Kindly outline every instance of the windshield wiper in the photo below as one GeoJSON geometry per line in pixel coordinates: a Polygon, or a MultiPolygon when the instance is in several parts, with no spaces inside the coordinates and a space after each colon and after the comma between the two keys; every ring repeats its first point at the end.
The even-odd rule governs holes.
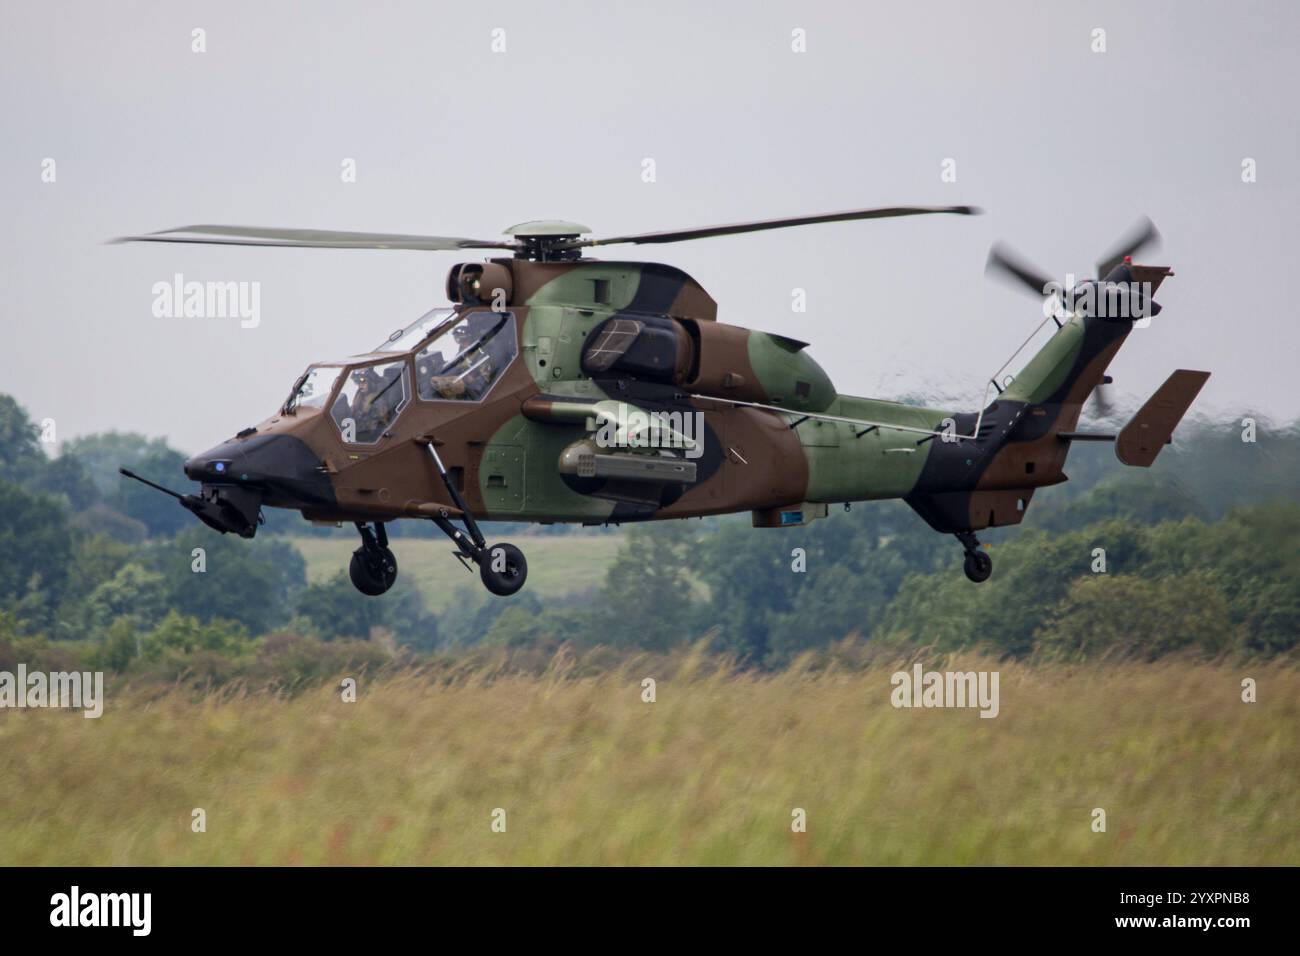
{"type": "Polygon", "coordinates": [[[295,414],[300,398],[300,391],[310,374],[310,369],[300,375],[300,376],[295,382],[291,390],[291,394],[282,406],[282,414],[295,414]]]}

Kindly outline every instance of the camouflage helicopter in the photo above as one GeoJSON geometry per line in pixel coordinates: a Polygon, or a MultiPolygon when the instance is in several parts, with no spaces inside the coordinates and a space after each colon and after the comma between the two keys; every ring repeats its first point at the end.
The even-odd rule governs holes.
{"type": "Polygon", "coordinates": [[[1043,323],[1056,323],[1050,338],[1017,375],[990,379],[981,411],[961,412],[840,394],[800,340],[718,322],[716,302],[691,276],[667,264],[586,259],[585,249],[616,244],[658,244],[819,223],[929,214],[972,214],[972,206],[905,206],[599,238],[575,222],[535,221],[511,227],[501,242],[432,236],[200,225],[115,240],[302,247],[420,250],[500,250],[510,254],[452,266],[446,280],[449,306],[433,309],[363,354],[309,365],[274,414],[183,465],[200,490],[182,495],[123,469],[123,474],[166,492],[214,530],[253,538],[265,507],[293,509],[315,523],[354,523],[362,539],[349,564],[352,583],[367,596],[387,592],[398,572],[384,526],[399,518],[430,519],[455,545],[454,555],[495,595],[513,595],[525,582],[528,562],[513,543],[487,544],[479,521],[619,523],[750,511],[755,527],[793,527],[827,515],[830,504],[902,497],[935,531],[957,536],[969,580],[986,581],[993,567],[975,532],[1021,522],[1035,489],[1067,480],[1062,467],[1074,441],[1113,441],[1122,464],[1149,467],[1210,373],[1177,370],[1117,435],[1075,431],[1082,409],[1135,324],[1160,311],[1151,297],[1170,269],[1132,264],[1132,255],[1158,238],[1148,221],[1098,262],[1098,278],[1064,290],[999,246],[988,265],[1046,299],[1043,323]]]}

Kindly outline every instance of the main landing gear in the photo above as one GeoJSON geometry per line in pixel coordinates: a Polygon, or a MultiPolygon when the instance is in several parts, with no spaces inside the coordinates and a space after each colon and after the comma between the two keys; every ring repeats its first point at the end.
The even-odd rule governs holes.
{"type": "MultiPolygon", "coordinates": [[[[453,524],[445,512],[432,520],[458,545],[456,555],[468,567],[471,561],[478,566],[480,577],[485,587],[495,595],[508,596],[517,592],[525,582],[527,574],[527,562],[521,550],[508,543],[487,546],[471,515],[465,511],[466,524],[473,536],[468,536],[453,524]]],[[[362,594],[378,597],[388,591],[395,582],[398,570],[396,559],[389,547],[385,527],[382,522],[375,522],[373,527],[363,523],[356,523],[363,543],[352,555],[349,572],[352,583],[362,594]]]]}
{"type": "MultiPolygon", "coordinates": [[[[427,446],[440,475],[464,522],[464,532],[451,521],[451,509],[443,509],[431,519],[457,545],[455,554],[468,569],[471,562],[478,567],[481,580],[488,591],[499,596],[510,596],[521,589],[527,577],[527,562],[521,550],[508,542],[488,546],[476,521],[444,467],[431,441],[427,446]]],[[[397,561],[389,548],[384,522],[374,522],[372,526],[359,521],[356,525],[363,543],[353,554],[349,569],[352,582],[359,591],[370,596],[378,596],[390,589],[397,577],[397,561]]]]}
{"type": "Polygon", "coordinates": [[[980,546],[974,532],[959,532],[956,536],[965,549],[964,572],[968,579],[975,583],[982,583],[990,577],[992,572],[992,559],[980,546]]]}
{"type": "Polygon", "coordinates": [[[357,522],[363,545],[354,551],[350,562],[349,573],[352,582],[359,591],[369,596],[378,596],[390,589],[397,576],[397,565],[395,557],[389,547],[384,523],[375,521],[373,529],[365,523],[357,522]]]}
{"type": "Polygon", "coordinates": [[[488,546],[477,523],[443,464],[432,441],[426,444],[436,468],[452,500],[460,511],[466,530],[462,531],[451,521],[449,510],[443,510],[431,519],[453,542],[457,548],[455,555],[468,569],[470,561],[478,566],[481,581],[490,593],[500,596],[510,596],[521,589],[527,577],[527,562],[521,550],[512,544],[502,543],[488,546]]]}

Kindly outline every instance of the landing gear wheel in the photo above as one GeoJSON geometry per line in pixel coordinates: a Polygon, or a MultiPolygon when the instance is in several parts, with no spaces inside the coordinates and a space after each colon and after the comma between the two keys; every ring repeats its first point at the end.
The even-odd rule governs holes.
{"type": "Polygon", "coordinates": [[[386,547],[363,547],[354,550],[350,563],[349,573],[352,583],[362,593],[369,596],[380,596],[390,589],[397,577],[397,563],[391,550],[386,547]]]}
{"type": "Polygon", "coordinates": [[[992,572],[992,561],[990,556],[982,550],[971,550],[966,553],[964,563],[964,573],[971,582],[982,583],[989,578],[992,572]]]}
{"type": "Polygon", "coordinates": [[[492,593],[499,596],[508,596],[517,592],[525,582],[527,574],[527,564],[523,553],[512,544],[503,543],[489,546],[484,549],[479,566],[481,579],[485,587],[492,593]]]}

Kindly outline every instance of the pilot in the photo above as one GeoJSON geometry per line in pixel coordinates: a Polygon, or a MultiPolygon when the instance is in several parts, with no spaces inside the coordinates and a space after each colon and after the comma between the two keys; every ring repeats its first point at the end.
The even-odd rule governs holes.
{"type": "Polygon", "coordinates": [[[451,330],[457,349],[457,356],[448,364],[443,363],[440,355],[430,358],[433,365],[445,369],[443,374],[434,375],[428,379],[428,388],[443,399],[465,399],[476,400],[486,392],[495,375],[495,363],[486,349],[484,339],[497,323],[499,317],[490,312],[474,312],[451,330]]]}
{"type": "Polygon", "coordinates": [[[358,437],[365,436],[370,437],[382,430],[386,418],[387,396],[382,394],[382,380],[373,368],[368,367],[360,370],[356,373],[357,392],[353,396],[350,409],[358,437]]]}

